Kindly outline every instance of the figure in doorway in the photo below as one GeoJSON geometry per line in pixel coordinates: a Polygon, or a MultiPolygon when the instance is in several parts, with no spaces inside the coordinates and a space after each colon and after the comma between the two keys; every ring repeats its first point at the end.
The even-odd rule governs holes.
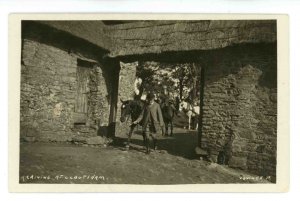
{"type": "Polygon", "coordinates": [[[164,127],[164,123],[161,109],[158,103],[155,102],[155,95],[152,93],[148,93],[146,99],[146,103],[141,114],[140,115],[133,123],[133,124],[137,124],[141,121],[144,140],[145,146],[146,144],[146,153],[149,154],[150,152],[150,146],[149,148],[150,142],[150,137],[152,138],[154,151],[155,150],[157,149],[157,141],[158,141],[157,137],[159,130],[160,130],[164,127]]]}

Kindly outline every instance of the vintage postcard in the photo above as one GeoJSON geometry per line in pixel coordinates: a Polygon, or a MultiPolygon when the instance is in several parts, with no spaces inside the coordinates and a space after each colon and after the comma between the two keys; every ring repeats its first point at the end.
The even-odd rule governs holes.
{"type": "Polygon", "coordinates": [[[289,106],[288,17],[284,15],[233,14],[229,15],[213,14],[208,15],[192,14],[11,14],[9,18],[9,186],[11,192],[287,192],[289,187],[289,106]]]}

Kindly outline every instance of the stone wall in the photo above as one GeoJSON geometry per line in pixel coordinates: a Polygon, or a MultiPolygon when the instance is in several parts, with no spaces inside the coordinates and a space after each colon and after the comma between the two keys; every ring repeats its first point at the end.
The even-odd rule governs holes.
{"type": "Polygon", "coordinates": [[[91,59],[86,58],[79,54],[71,53],[57,47],[45,44],[29,39],[24,39],[22,46],[21,83],[21,120],[20,124],[21,126],[20,133],[21,137],[32,136],[41,141],[63,141],[72,140],[72,137],[81,136],[92,136],[99,135],[99,127],[108,125],[110,84],[106,84],[110,81],[105,75],[105,71],[102,65],[91,59]],[[75,108],[76,102],[78,95],[78,60],[82,60],[89,64],[87,75],[87,114],[76,113],[75,108]]]}
{"type": "Polygon", "coordinates": [[[228,165],[232,167],[244,169],[262,176],[271,176],[273,181],[276,177],[277,123],[277,81],[276,44],[263,44],[255,46],[252,45],[220,50],[211,53],[207,60],[204,94],[203,119],[203,127],[202,148],[207,148],[213,161],[228,165]]]}

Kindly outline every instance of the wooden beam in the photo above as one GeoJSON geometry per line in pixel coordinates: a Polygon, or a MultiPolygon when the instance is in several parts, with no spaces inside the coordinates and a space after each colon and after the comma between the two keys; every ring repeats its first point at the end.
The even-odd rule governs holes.
{"type": "Polygon", "coordinates": [[[200,112],[198,120],[198,145],[201,149],[202,135],[203,119],[203,114],[204,98],[204,93],[205,77],[205,68],[204,66],[200,66],[200,95],[199,100],[200,112]]]}

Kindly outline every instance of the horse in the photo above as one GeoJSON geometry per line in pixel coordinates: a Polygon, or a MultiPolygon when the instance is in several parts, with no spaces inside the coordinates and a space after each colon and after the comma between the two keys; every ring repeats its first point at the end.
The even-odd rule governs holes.
{"type": "MultiPolygon", "coordinates": [[[[189,123],[188,128],[190,131],[191,127],[191,121],[192,117],[198,117],[200,114],[200,107],[198,106],[192,106],[189,102],[183,101],[180,104],[179,111],[181,111],[185,112],[188,117],[189,123]]],[[[196,124],[195,130],[199,129],[198,128],[198,121],[196,124]]]]}
{"type": "Polygon", "coordinates": [[[161,106],[162,114],[165,126],[165,131],[164,129],[163,135],[168,135],[168,128],[170,124],[170,134],[172,137],[173,133],[173,119],[176,113],[176,109],[172,103],[168,102],[160,105],[161,106]]]}
{"type": "MultiPolygon", "coordinates": [[[[144,108],[145,102],[141,100],[127,100],[125,101],[121,100],[122,105],[121,106],[121,115],[120,120],[122,123],[130,121],[130,129],[128,135],[127,133],[128,137],[126,148],[129,149],[131,138],[134,130],[137,125],[132,123],[133,122],[137,119],[142,112],[143,108],[144,108]]],[[[143,134],[143,138],[144,144],[145,146],[146,138],[143,134]]]]}

